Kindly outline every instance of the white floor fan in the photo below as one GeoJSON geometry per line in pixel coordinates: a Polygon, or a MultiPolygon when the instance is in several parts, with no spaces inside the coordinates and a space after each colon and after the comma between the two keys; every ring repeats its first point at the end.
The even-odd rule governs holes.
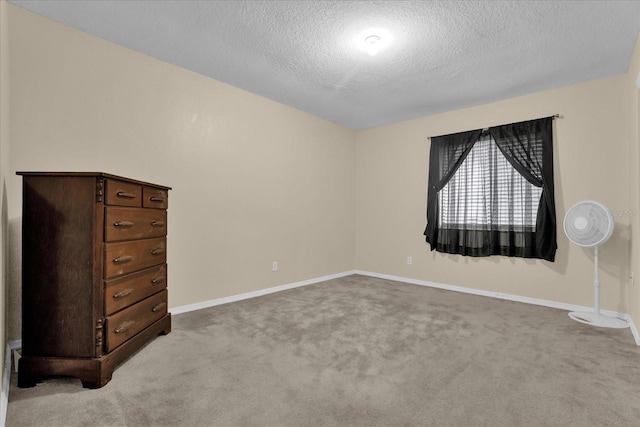
{"type": "Polygon", "coordinates": [[[629,326],[625,320],[606,315],[600,314],[600,291],[598,257],[598,248],[611,237],[614,227],[613,217],[605,206],[597,202],[591,201],[582,201],[570,208],[564,219],[564,229],[567,236],[572,242],[582,247],[594,247],[594,261],[595,265],[594,290],[595,307],[594,312],[570,312],[568,316],[579,322],[595,326],[611,328],[625,328],[629,326]]]}

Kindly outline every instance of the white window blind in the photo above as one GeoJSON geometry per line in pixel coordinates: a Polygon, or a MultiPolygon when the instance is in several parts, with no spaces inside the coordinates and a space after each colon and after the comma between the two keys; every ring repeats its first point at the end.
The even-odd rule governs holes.
{"type": "Polygon", "coordinates": [[[439,193],[439,225],[446,228],[485,229],[491,225],[504,229],[519,231],[535,231],[537,212],[542,190],[525,179],[506,159],[490,135],[484,135],[478,140],[451,179],[439,193]]]}

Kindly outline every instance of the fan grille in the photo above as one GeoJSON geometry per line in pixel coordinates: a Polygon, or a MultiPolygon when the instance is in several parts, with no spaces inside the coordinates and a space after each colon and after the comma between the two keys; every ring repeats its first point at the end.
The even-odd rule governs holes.
{"type": "Polygon", "coordinates": [[[578,203],[568,210],[564,220],[564,227],[566,235],[571,241],[580,246],[587,247],[593,247],[601,245],[609,239],[613,231],[614,225],[613,219],[608,209],[599,203],[592,201],[584,201],[578,203]]]}

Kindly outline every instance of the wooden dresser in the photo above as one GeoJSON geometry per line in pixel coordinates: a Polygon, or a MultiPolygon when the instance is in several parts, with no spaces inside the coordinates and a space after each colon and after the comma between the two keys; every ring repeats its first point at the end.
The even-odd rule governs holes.
{"type": "Polygon", "coordinates": [[[19,362],[18,387],[31,387],[46,376],[69,376],[79,378],[85,388],[100,388],[111,379],[114,368],[154,337],[171,332],[171,317],[167,310],[167,276],[166,251],[168,187],[134,180],[104,173],[18,172],[23,178],[22,267],[22,356],[19,362]]]}

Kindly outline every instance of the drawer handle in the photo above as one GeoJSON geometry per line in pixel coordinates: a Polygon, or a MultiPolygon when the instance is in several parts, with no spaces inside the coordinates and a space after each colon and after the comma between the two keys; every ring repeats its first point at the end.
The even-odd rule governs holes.
{"type": "Polygon", "coordinates": [[[119,334],[125,332],[131,328],[135,323],[135,321],[131,320],[124,322],[117,327],[115,328],[114,332],[115,334],[119,334]]]}
{"type": "Polygon", "coordinates": [[[165,280],[165,276],[157,276],[151,280],[151,284],[154,285],[161,283],[163,283],[165,280]]]}
{"type": "Polygon", "coordinates": [[[128,198],[133,199],[137,197],[136,194],[122,191],[119,191],[115,194],[119,197],[124,198],[128,198]]]}
{"type": "Polygon", "coordinates": [[[152,196],[148,199],[152,202],[156,202],[161,203],[165,201],[165,199],[164,198],[155,196],[152,196]]]}
{"type": "Polygon", "coordinates": [[[133,291],[133,289],[131,288],[127,288],[118,292],[114,293],[113,298],[116,299],[124,297],[131,294],[133,291]]]}
{"type": "Polygon", "coordinates": [[[113,259],[113,263],[116,264],[123,264],[131,261],[132,259],[133,261],[133,256],[127,255],[123,255],[125,256],[116,257],[118,258],[113,259]]]}
{"type": "Polygon", "coordinates": [[[164,221],[161,221],[155,220],[151,222],[151,226],[156,227],[163,227],[165,225],[164,221]]]}
{"type": "Polygon", "coordinates": [[[134,223],[130,221],[116,221],[113,225],[114,227],[129,228],[134,226],[134,223]]]}
{"type": "Polygon", "coordinates": [[[152,312],[157,312],[163,309],[166,305],[167,304],[163,302],[158,304],[152,308],[152,312]]]}
{"type": "Polygon", "coordinates": [[[164,248],[155,248],[157,249],[153,249],[150,253],[151,253],[151,255],[155,256],[163,254],[165,252],[164,248]]]}

